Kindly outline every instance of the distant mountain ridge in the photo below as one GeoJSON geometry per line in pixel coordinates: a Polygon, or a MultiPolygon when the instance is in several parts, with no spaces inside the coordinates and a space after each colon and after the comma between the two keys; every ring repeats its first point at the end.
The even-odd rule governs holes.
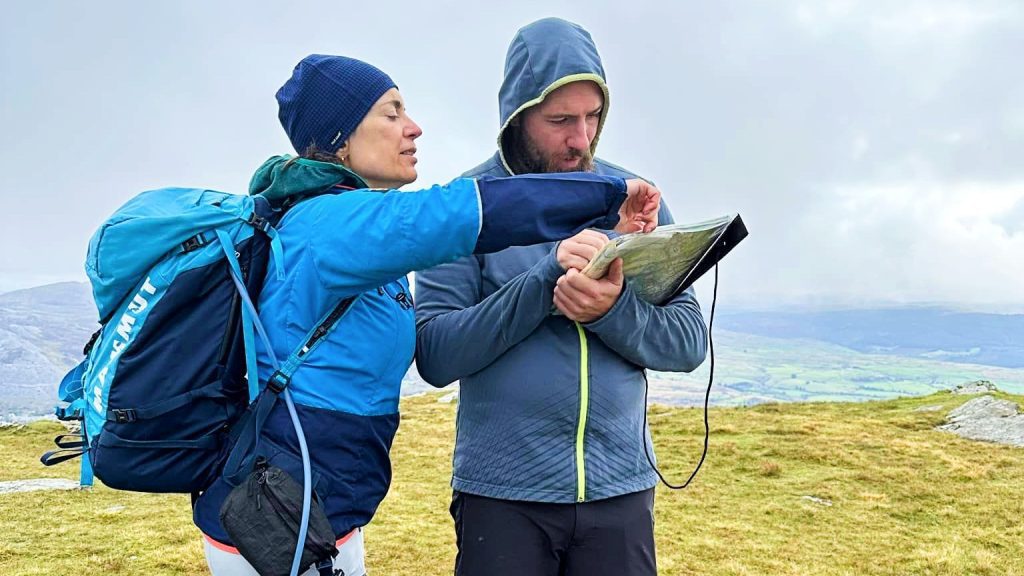
{"type": "Polygon", "coordinates": [[[66,282],[0,294],[0,420],[50,413],[57,400],[56,393],[57,385],[64,374],[82,359],[82,348],[90,336],[99,326],[89,287],[87,283],[66,282]]]}
{"type": "MultiPolygon", "coordinates": [[[[30,420],[51,414],[58,403],[57,388],[62,377],[83,358],[83,347],[94,331],[98,329],[97,313],[89,284],[84,282],[63,282],[0,294],[0,423],[30,420]]],[[[434,389],[420,378],[412,367],[403,381],[402,390],[405,395],[434,389]]]]}
{"type": "MultiPolygon", "coordinates": [[[[772,401],[863,400],[925,394],[971,380],[989,379],[1007,391],[1024,392],[1024,315],[1009,316],[957,313],[934,308],[904,308],[888,310],[850,310],[831,312],[718,312],[715,319],[716,370],[711,402],[718,405],[741,405],[772,401]]],[[[52,413],[59,379],[82,358],[82,346],[99,326],[88,283],[67,282],[0,294],[0,421],[30,419],[52,413]]],[[[702,404],[709,362],[692,374],[649,373],[651,402],[688,405],[702,404]]],[[[418,376],[413,366],[403,381],[402,394],[413,394],[433,389],[418,376]]]]}
{"type": "Polygon", "coordinates": [[[803,338],[840,345],[861,352],[1013,368],[1024,368],[1024,314],[1000,314],[959,312],[937,307],[907,307],[903,308],[801,312],[776,311],[756,312],[720,312],[714,325],[731,331],[782,339],[803,338]]]}

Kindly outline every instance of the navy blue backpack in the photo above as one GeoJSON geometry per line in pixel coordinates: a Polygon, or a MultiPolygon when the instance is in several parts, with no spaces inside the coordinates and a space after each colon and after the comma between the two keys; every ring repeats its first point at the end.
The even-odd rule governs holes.
{"type": "Polygon", "coordinates": [[[41,456],[42,464],[51,465],[81,456],[81,486],[92,486],[94,475],[111,488],[145,492],[191,493],[195,497],[222,474],[235,486],[252,470],[262,426],[279,397],[285,402],[297,434],[303,463],[303,507],[291,573],[297,575],[307,532],[311,501],[310,464],[304,434],[287,386],[295,370],[344,316],[355,297],[345,298],[326,314],[282,365],[271,353],[272,375],[266,383],[259,383],[255,349],[257,335],[266,349],[272,349],[256,307],[268,269],[283,279],[283,251],[274,226],[299,197],[277,198],[282,207],[274,207],[262,196],[244,196],[200,189],[167,188],[141,193],[116,211],[91,238],[86,263],[101,326],[84,348],[85,359],[64,377],[57,393],[66,406],[56,408],[58,419],[81,421],[81,434],[62,434],[55,439],[58,448],[41,456]]]}
{"type": "Polygon", "coordinates": [[[229,442],[229,431],[259,391],[256,378],[247,381],[246,374],[256,374],[251,317],[244,300],[257,301],[272,251],[280,250],[271,224],[277,216],[265,199],[197,189],[167,188],[142,193],[123,206],[99,228],[90,241],[86,265],[102,327],[85,347],[86,359],[65,377],[58,394],[69,405],[56,411],[61,420],[82,420],[82,435],[62,435],[56,439],[59,449],[42,457],[48,466],[83,454],[81,484],[91,485],[93,472],[109,487],[146,492],[198,492],[210,484],[220,472],[229,442]]]}

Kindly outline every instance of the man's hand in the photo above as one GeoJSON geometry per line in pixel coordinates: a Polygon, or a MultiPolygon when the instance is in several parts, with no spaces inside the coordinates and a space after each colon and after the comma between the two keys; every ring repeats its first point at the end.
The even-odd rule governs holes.
{"type": "Polygon", "coordinates": [[[585,230],[572,237],[562,241],[559,245],[556,253],[556,257],[562,269],[567,271],[571,269],[582,270],[609,240],[605,234],[592,230],[585,230]]]}
{"type": "Polygon", "coordinates": [[[597,281],[580,274],[579,269],[571,268],[558,280],[555,288],[553,301],[557,309],[570,320],[583,323],[592,322],[607,313],[615,303],[622,291],[624,280],[621,259],[615,259],[610,266],[606,275],[597,281]]]}
{"type": "Polygon", "coordinates": [[[619,214],[619,223],[614,229],[621,234],[637,232],[649,232],[658,226],[658,214],[660,206],[660,191],[654,186],[641,179],[627,179],[626,183],[627,187],[627,198],[620,207],[619,214]]]}

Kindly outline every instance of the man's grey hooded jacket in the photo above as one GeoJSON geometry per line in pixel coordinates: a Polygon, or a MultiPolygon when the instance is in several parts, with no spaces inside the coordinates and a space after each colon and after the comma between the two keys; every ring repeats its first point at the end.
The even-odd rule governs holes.
{"type": "MultiPolygon", "coordinates": [[[[555,243],[511,248],[495,254],[467,258],[416,274],[417,367],[426,382],[439,387],[461,380],[452,486],[457,490],[493,498],[566,503],[601,499],[648,489],[658,481],[645,453],[645,368],[663,371],[691,371],[705,359],[706,329],[692,290],[684,293],[661,308],[638,299],[627,282],[616,304],[600,319],[583,325],[551,313],[554,285],[563,272],[555,257],[555,243]]],[[[513,118],[557,88],[571,81],[594,80],[606,95],[597,135],[608,111],[608,93],[600,59],[590,35],[580,27],[559,19],[544,19],[520,30],[509,48],[500,99],[501,124],[498,153],[464,176],[509,176],[501,136],[513,118]]],[[[629,178],[636,175],[596,158],[595,172],[629,178]]],[[[664,203],[658,218],[662,225],[673,221],[664,203]]]]}

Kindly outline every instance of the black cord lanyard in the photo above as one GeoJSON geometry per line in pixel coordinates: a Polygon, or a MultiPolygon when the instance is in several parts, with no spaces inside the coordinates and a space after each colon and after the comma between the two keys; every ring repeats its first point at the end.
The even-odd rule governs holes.
{"type": "Polygon", "coordinates": [[[715,361],[712,331],[717,297],[718,275],[718,266],[716,263],[715,272],[712,307],[708,327],[708,337],[710,356],[710,373],[704,401],[704,421],[705,435],[702,455],[697,465],[687,480],[682,485],[674,485],[668,482],[653,461],[652,456],[653,451],[649,444],[646,432],[648,423],[647,418],[647,396],[649,388],[645,371],[644,425],[640,432],[644,436],[645,454],[649,463],[665,486],[674,490],[686,488],[695,477],[703,464],[708,451],[709,441],[709,428],[708,413],[710,392],[713,382],[715,361]]]}

